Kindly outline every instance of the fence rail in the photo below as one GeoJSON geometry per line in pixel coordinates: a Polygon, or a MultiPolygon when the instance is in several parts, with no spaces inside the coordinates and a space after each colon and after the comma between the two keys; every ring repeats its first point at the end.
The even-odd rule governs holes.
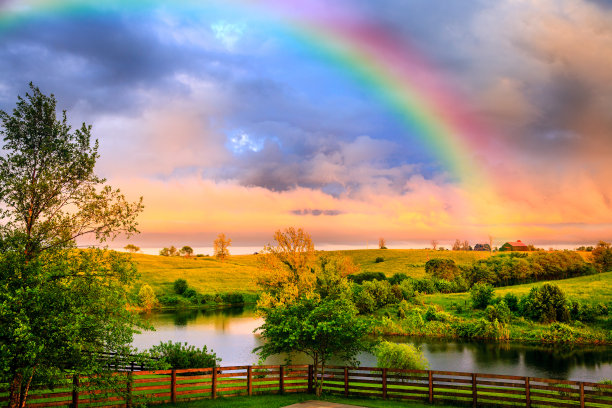
{"type": "MultiPolygon", "coordinates": [[[[443,402],[470,406],[525,407],[599,408],[612,407],[612,385],[584,382],[527,377],[431,370],[406,370],[366,367],[327,366],[323,376],[323,388],[325,392],[349,396],[362,396],[401,400],[414,400],[432,403],[443,402]]],[[[315,375],[321,380],[321,374],[315,374],[312,365],[261,365],[207,368],[125,372],[117,374],[119,387],[111,390],[96,389],[94,380],[84,377],[69,378],[54,389],[36,388],[31,390],[26,407],[32,408],[63,407],[77,408],[123,406],[127,408],[144,403],[148,404],[191,401],[196,399],[293,392],[313,393],[315,375]]],[[[8,393],[0,390],[0,403],[8,404],[8,393]]]]}

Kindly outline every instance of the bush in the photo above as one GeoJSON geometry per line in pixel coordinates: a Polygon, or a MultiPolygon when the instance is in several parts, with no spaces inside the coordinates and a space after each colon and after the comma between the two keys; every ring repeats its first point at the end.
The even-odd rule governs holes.
{"type": "Polygon", "coordinates": [[[486,319],[491,322],[496,320],[500,323],[505,324],[509,322],[511,317],[511,312],[509,308],[506,304],[504,300],[495,305],[488,305],[485,311],[486,319]]]}
{"type": "Polygon", "coordinates": [[[187,290],[188,286],[187,281],[184,279],[180,279],[180,278],[174,281],[173,287],[175,292],[176,293],[181,295],[187,290]]]}
{"type": "Polygon", "coordinates": [[[382,257],[378,257],[375,259],[375,263],[379,263],[384,262],[384,258],[382,257]]]}
{"type": "Polygon", "coordinates": [[[221,361],[211,349],[209,354],[205,345],[201,350],[193,346],[189,346],[185,343],[168,341],[167,343],[162,342],[158,345],[152,347],[148,350],[152,355],[157,357],[169,364],[171,368],[178,369],[194,368],[215,367],[221,361]]]}
{"type": "Polygon", "coordinates": [[[152,288],[148,284],[144,284],[140,289],[138,295],[139,304],[143,307],[144,310],[150,310],[158,304],[158,300],[152,288]]]}
{"type": "Polygon", "coordinates": [[[570,315],[565,296],[563,292],[558,286],[550,284],[545,284],[540,287],[533,287],[527,295],[521,299],[521,307],[522,315],[536,321],[545,322],[566,322],[570,320],[570,315]]]}
{"type": "Polygon", "coordinates": [[[448,280],[452,280],[458,276],[460,272],[458,267],[452,259],[430,259],[425,265],[425,272],[436,278],[444,279],[448,280]]]}
{"type": "Polygon", "coordinates": [[[406,300],[402,300],[399,304],[398,309],[398,314],[397,314],[400,319],[402,319],[406,318],[407,315],[410,310],[410,306],[406,300]]]}
{"type": "Polygon", "coordinates": [[[163,295],[158,298],[159,302],[163,305],[173,306],[178,304],[180,300],[179,299],[176,295],[163,295]]]}
{"type": "Polygon", "coordinates": [[[383,341],[376,348],[374,353],[377,358],[377,367],[384,368],[410,369],[423,370],[428,369],[428,363],[421,350],[409,344],[400,344],[383,341]]]}
{"type": "Polygon", "coordinates": [[[243,304],[244,302],[244,296],[240,293],[228,293],[230,294],[226,294],[222,295],[223,300],[225,303],[234,304],[243,304]]]}
{"type": "Polygon", "coordinates": [[[415,290],[410,280],[406,279],[407,280],[404,280],[400,283],[399,287],[402,293],[402,297],[407,300],[411,299],[415,297],[415,290]]]}
{"type": "Polygon", "coordinates": [[[191,288],[188,288],[182,293],[184,297],[193,299],[197,298],[198,293],[197,292],[195,289],[191,288]]]}
{"type": "Polygon", "coordinates": [[[504,301],[508,307],[512,312],[517,312],[519,309],[519,299],[515,294],[511,293],[507,293],[504,297],[504,301]]]}
{"type": "Polygon", "coordinates": [[[370,281],[377,280],[381,281],[386,280],[386,275],[385,277],[384,273],[378,272],[362,272],[362,273],[351,275],[348,276],[348,279],[358,284],[361,284],[366,281],[370,281]]]}
{"type": "Polygon", "coordinates": [[[391,288],[391,286],[387,280],[383,281],[375,280],[373,281],[367,281],[362,284],[363,290],[369,292],[373,298],[376,302],[377,307],[382,307],[388,304],[394,303],[397,301],[394,297],[391,288]]]}
{"type": "Polygon", "coordinates": [[[470,297],[472,302],[473,308],[478,309],[484,309],[490,304],[493,297],[493,288],[491,285],[484,283],[476,283],[470,290],[470,297]]]}
{"type": "Polygon", "coordinates": [[[400,284],[404,281],[408,279],[408,276],[404,273],[396,273],[390,278],[389,279],[389,283],[392,285],[400,284]]]}
{"type": "Polygon", "coordinates": [[[373,312],[376,308],[376,301],[372,295],[368,291],[364,290],[361,286],[357,286],[357,288],[353,294],[353,302],[359,313],[364,314],[373,312]]]}
{"type": "Polygon", "coordinates": [[[436,290],[434,281],[428,278],[423,278],[425,279],[412,279],[411,282],[414,288],[414,290],[422,293],[431,294],[436,293],[436,290]]]}

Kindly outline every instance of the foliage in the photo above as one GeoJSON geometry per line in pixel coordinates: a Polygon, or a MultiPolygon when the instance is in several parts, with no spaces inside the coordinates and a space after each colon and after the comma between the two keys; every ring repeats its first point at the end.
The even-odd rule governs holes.
{"type": "Polygon", "coordinates": [[[114,351],[120,355],[126,353],[135,330],[142,326],[127,308],[128,289],[135,279],[135,269],[126,254],[93,249],[76,251],[75,239],[88,234],[101,243],[122,233],[136,234],[136,217],[142,210],[142,201],[128,203],[120,191],[104,185],[105,180],[94,174],[98,146],[97,141],[91,146],[91,127],[84,124],[72,133],[65,112],[59,120],[56,114],[56,101],[53,95],[47,96],[30,83],[30,93],[19,99],[12,115],[0,110],[4,143],[0,163],[0,320],[0,382],[10,382],[9,407],[24,406],[33,376],[49,381],[67,370],[102,373],[103,368],[93,355],[102,351],[114,351]]]}
{"type": "Polygon", "coordinates": [[[356,272],[358,268],[353,262],[351,258],[344,256],[339,256],[323,255],[319,257],[316,272],[316,281],[315,290],[316,294],[322,298],[331,298],[335,299],[344,298],[350,298],[352,293],[347,277],[356,272]]]}
{"type": "Polygon", "coordinates": [[[556,285],[549,284],[545,284],[540,287],[533,287],[527,296],[521,299],[521,307],[522,315],[536,321],[545,322],[566,322],[570,320],[570,316],[565,295],[561,289],[556,285]]]}
{"type": "Polygon", "coordinates": [[[379,249],[387,249],[386,244],[385,238],[381,237],[379,239],[378,246],[379,244],[379,249]]]}
{"type": "Polygon", "coordinates": [[[184,256],[186,257],[190,257],[192,256],[194,251],[192,250],[194,249],[189,246],[184,246],[179,250],[179,254],[184,256]]]}
{"type": "Polygon", "coordinates": [[[220,233],[213,243],[214,247],[214,256],[218,259],[223,261],[229,257],[229,251],[228,247],[231,246],[231,239],[227,238],[224,233],[220,233]]]}
{"type": "Polygon", "coordinates": [[[370,313],[376,310],[377,304],[376,300],[370,292],[366,290],[360,285],[355,285],[352,297],[352,301],[360,314],[365,314],[370,313]]]}
{"type": "Polygon", "coordinates": [[[504,300],[503,300],[498,303],[494,305],[488,305],[485,310],[485,315],[487,320],[491,322],[496,320],[504,325],[510,321],[512,315],[510,310],[504,300]]]}
{"type": "Polygon", "coordinates": [[[376,346],[374,353],[377,359],[377,367],[384,368],[408,369],[417,370],[426,370],[428,367],[428,363],[421,350],[410,344],[401,344],[384,341],[376,346]]]}
{"type": "Polygon", "coordinates": [[[186,280],[182,279],[178,278],[180,279],[175,280],[173,284],[173,288],[176,294],[183,294],[188,288],[188,284],[186,280]]]}
{"type": "Polygon", "coordinates": [[[244,296],[240,293],[229,293],[221,296],[221,299],[222,297],[224,303],[231,304],[240,304],[244,303],[244,296]]]}
{"type": "Polygon", "coordinates": [[[443,259],[435,258],[428,261],[425,265],[425,269],[426,273],[434,277],[442,279],[451,280],[455,279],[460,273],[459,269],[455,263],[452,259],[443,259]]]}
{"type": "Polygon", "coordinates": [[[470,290],[470,296],[473,307],[477,309],[483,309],[487,307],[490,303],[493,297],[493,288],[491,285],[484,283],[476,283],[470,290]]]}
{"type": "Polygon", "coordinates": [[[515,312],[519,311],[519,298],[515,294],[508,292],[503,298],[503,300],[509,309],[510,311],[515,312]]]}
{"type": "Polygon", "coordinates": [[[134,253],[138,252],[142,249],[141,248],[137,246],[132,244],[128,244],[123,248],[129,252],[134,253]]]}
{"type": "Polygon", "coordinates": [[[173,246],[169,246],[171,247],[165,247],[160,250],[159,255],[168,257],[171,256],[177,256],[179,255],[179,251],[173,246]]]}
{"type": "Polygon", "coordinates": [[[612,251],[611,244],[604,241],[600,241],[597,246],[593,249],[591,253],[593,260],[599,271],[607,272],[612,270],[612,251]]]}
{"type": "Polygon", "coordinates": [[[206,346],[200,349],[186,343],[167,341],[169,342],[162,342],[158,345],[152,347],[148,350],[152,356],[157,357],[169,364],[171,368],[178,369],[214,367],[221,361],[212,350],[209,353],[206,346]]]}
{"type": "Polygon", "coordinates": [[[143,308],[144,310],[148,311],[155,307],[158,303],[158,301],[154,291],[148,284],[143,284],[138,293],[138,297],[139,303],[143,308]]]}
{"type": "Polygon", "coordinates": [[[375,263],[379,263],[384,262],[384,258],[382,257],[377,257],[376,256],[375,263]]]}
{"type": "Polygon", "coordinates": [[[381,281],[387,279],[384,273],[380,272],[364,272],[348,276],[348,279],[355,283],[360,284],[366,281],[370,281],[377,280],[381,281]]]}
{"type": "Polygon", "coordinates": [[[408,279],[408,275],[407,275],[404,273],[395,273],[395,274],[391,276],[392,277],[388,279],[390,284],[394,285],[399,284],[401,284],[404,280],[408,279]]]}
{"type": "Polygon", "coordinates": [[[313,293],[316,281],[315,274],[316,255],[310,235],[303,230],[290,227],[283,231],[277,230],[274,236],[275,245],[266,245],[259,256],[259,266],[260,272],[256,282],[264,292],[258,303],[266,307],[275,304],[285,304],[293,301],[300,297],[309,295],[313,293]]]}
{"type": "Polygon", "coordinates": [[[341,299],[326,299],[300,298],[291,303],[263,309],[265,323],[259,328],[262,338],[267,341],[261,346],[255,349],[262,359],[278,354],[285,353],[290,355],[296,352],[301,352],[312,358],[315,369],[321,376],[317,385],[317,395],[321,393],[323,377],[326,363],[333,357],[345,361],[349,364],[358,364],[356,358],[357,353],[365,349],[366,345],[364,338],[368,331],[368,325],[361,319],[357,318],[357,310],[351,302],[341,299]]]}

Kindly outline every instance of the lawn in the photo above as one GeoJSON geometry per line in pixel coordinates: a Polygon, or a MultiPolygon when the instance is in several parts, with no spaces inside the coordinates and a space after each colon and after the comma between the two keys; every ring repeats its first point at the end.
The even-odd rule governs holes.
{"type": "MultiPolygon", "coordinates": [[[[205,399],[186,403],[168,404],[160,405],[164,407],[189,408],[248,408],[252,407],[281,408],[293,404],[317,399],[313,395],[305,394],[289,394],[287,395],[267,395],[248,397],[242,397],[220,398],[215,400],[205,399]]],[[[355,405],[364,407],[381,408],[431,408],[432,405],[423,403],[413,402],[381,400],[358,398],[346,398],[334,396],[323,396],[322,400],[338,403],[355,405]]],[[[434,406],[444,407],[449,405],[436,405],[434,406]]]]}
{"type": "MultiPolygon", "coordinates": [[[[495,296],[503,297],[508,293],[513,293],[518,296],[526,294],[535,286],[540,286],[547,282],[559,286],[564,292],[568,299],[592,304],[607,303],[612,299],[612,272],[598,274],[561,280],[545,281],[534,283],[496,288],[494,291],[495,296]]],[[[463,305],[469,302],[469,293],[443,294],[439,293],[424,296],[423,299],[426,304],[436,304],[442,307],[446,310],[450,310],[451,303],[455,303],[463,305]]]]}

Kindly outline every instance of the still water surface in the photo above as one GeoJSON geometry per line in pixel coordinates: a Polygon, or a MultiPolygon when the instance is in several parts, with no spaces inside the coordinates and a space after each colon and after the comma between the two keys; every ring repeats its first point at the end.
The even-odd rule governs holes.
{"type": "MultiPolygon", "coordinates": [[[[546,347],[509,343],[464,342],[452,340],[394,337],[392,341],[410,343],[420,347],[428,361],[431,369],[456,371],[490,373],[536,377],[568,379],[584,381],[598,381],[604,378],[612,378],[612,347],[590,346],[568,348],[564,347],[546,347]]],[[[251,308],[235,308],[212,311],[200,311],[196,310],[153,313],[145,316],[156,329],[135,336],[134,345],[140,349],[145,349],[162,341],[186,342],[197,347],[207,346],[209,350],[213,350],[222,360],[221,365],[238,365],[257,364],[258,356],[251,351],[262,343],[260,336],[253,331],[263,323],[251,308]]],[[[375,357],[368,353],[363,353],[359,356],[362,366],[375,366],[375,357]]],[[[267,359],[265,364],[283,363],[284,356],[267,359]]],[[[307,362],[296,357],[293,362],[307,362]]]]}

